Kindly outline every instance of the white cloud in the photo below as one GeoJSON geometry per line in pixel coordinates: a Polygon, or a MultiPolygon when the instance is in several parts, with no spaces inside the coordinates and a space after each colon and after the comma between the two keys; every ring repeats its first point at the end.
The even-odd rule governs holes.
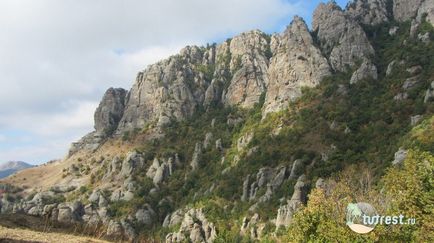
{"type": "Polygon", "coordinates": [[[0,138],[0,161],[14,155],[13,151],[40,151],[35,153],[28,152],[26,160],[32,159],[31,155],[45,154],[46,159],[60,156],[60,150],[65,151],[71,141],[64,139],[77,138],[92,130],[93,124],[93,112],[105,90],[110,86],[130,88],[137,72],[143,69],[149,64],[176,53],[182,47],[189,44],[205,44],[217,39],[222,39],[236,33],[253,29],[271,30],[283,19],[300,10],[301,4],[291,4],[284,0],[212,0],[128,0],[124,1],[114,0],[38,0],[1,0],[0,8],[0,87],[0,134],[8,134],[11,130],[24,132],[32,135],[31,140],[36,141],[33,147],[25,147],[17,142],[16,146],[4,145],[6,138],[0,138]],[[48,149],[51,145],[50,141],[57,141],[56,146],[64,149],[48,149]]]}

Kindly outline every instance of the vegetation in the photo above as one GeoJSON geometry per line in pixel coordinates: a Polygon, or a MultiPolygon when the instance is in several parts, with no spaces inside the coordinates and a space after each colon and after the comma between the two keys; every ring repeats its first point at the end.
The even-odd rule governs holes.
{"type": "MultiPolygon", "coordinates": [[[[379,80],[363,80],[354,85],[349,84],[351,72],[335,74],[324,79],[318,87],[303,89],[301,98],[291,104],[288,109],[262,117],[263,96],[253,109],[247,110],[215,104],[206,110],[200,107],[193,117],[184,121],[173,121],[164,128],[165,137],[144,142],[136,149],[146,155],[148,165],[154,157],[168,158],[177,154],[183,163],[166,182],[161,184],[158,192],[148,195],[154,184],[141,172],[134,174],[140,185],[138,196],[129,202],[121,202],[110,205],[109,214],[115,217],[122,217],[133,212],[143,204],[149,204],[155,209],[160,222],[164,221],[164,216],[175,209],[188,206],[203,208],[209,220],[215,224],[219,232],[217,242],[248,242],[252,240],[239,235],[241,223],[252,203],[241,201],[243,179],[248,175],[256,174],[261,167],[290,166],[295,159],[300,159],[304,165],[301,172],[305,174],[310,188],[314,188],[314,182],[319,178],[326,178],[331,190],[312,189],[306,206],[294,216],[294,223],[286,230],[281,230],[274,234],[274,228],[269,225],[264,232],[264,242],[272,242],[277,240],[295,242],[331,242],[338,238],[346,242],[413,241],[431,241],[433,224],[427,220],[433,213],[432,175],[433,171],[432,159],[434,150],[433,118],[434,106],[423,102],[425,91],[434,77],[434,44],[424,45],[415,38],[409,38],[410,23],[400,24],[398,33],[393,37],[388,34],[388,30],[397,23],[392,23],[365,28],[377,54],[374,60],[379,72],[379,80]],[[403,213],[418,218],[418,225],[414,227],[391,227],[377,226],[374,232],[366,235],[356,235],[344,223],[346,203],[368,200],[378,211],[385,214],[403,213]],[[406,68],[421,65],[420,82],[408,91],[409,98],[401,101],[394,100],[393,96],[402,91],[402,85],[410,75],[404,68],[396,68],[391,75],[386,76],[387,66],[394,60],[404,60],[406,68]],[[197,142],[203,142],[207,133],[213,133],[213,140],[221,138],[225,153],[220,152],[213,143],[206,148],[200,158],[198,171],[191,171],[189,164],[197,142]],[[408,157],[402,167],[390,167],[394,154],[400,147],[409,148],[408,157]],[[237,149],[237,140],[246,133],[253,133],[253,140],[242,152],[237,149]],[[421,115],[426,119],[414,128],[410,123],[410,116],[421,115]],[[171,203],[159,204],[166,195],[171,195],[171,203]],[[254,157],[246,152],[255,147],[254,157]],[[227,122],[228,118],[240,121],[232,124],[227,122]]],[[[279,199],[292,196],[295,180],[288,180],[273,193],[271,200],[265,204],[259,204],[257,210],[263,223],[276,217],[279,199]]],[[[214,78],[214,66],[198,65],[198,69],[208,81],[214,78]]],[[[163,240],[169,229],[158,228],[141,233],[163,240]]],[[[434,34],[433,26],[422,24],[418,32],[434,34]]],[[[216,65],[229,66],[230,56],[229,52],[216,65]]],[[[221,76],[225,89],[231,77],[231,73],[221,76]]],[[[123,140],[131,140],[131,134],[124,134],[123,140]]],[[[258,197],[265,193],[264,189],[258,191],[258,197]]]]}
{"type": "MultiPolygon", "coordinates": [[[[276,231],[270,221],[276,217],[278,206],[291,197],[296,180],[290,178],[274,191],[271,199],[266,203],[258,204],[256,210],[262,223],[266,223],[262,242],[333,242],[337,240],[344,242],[434,242],[432,217],[434,209],[433,181],[434,167],[434,105],[423,102],[425,93],[434,77],[434,41],[426,45],[416,39],[409,37],[410,23],[400,24],[396,36],[389,36],[388,31],[396,22],[365,28],[377,54],[374,61],[379,71],[379,80],[366,79],[353,85],[349,84],[352,72],[336,73],[326,78],[316,88],[303,88],[301,97],[290,104],[289,108],[263,117],[262,109],[265,98],[265,93],[253,108],[248,110],[216,104],[208,108],[200,107],[193,117],[183,121],[172,121],[163,128],[165,137],[153,139],[142,138],[153,124],[147,124],[143,129],[124,133],[121,138],[122,142],[141,141],[136,150],[144,155],[148,167],[154,158],[165,159],[178,156],[181,162],[171,176],[150,193],[155,186],[145,174],[147,170],[135,171],[134,176],[138,189],[133,200],[110,203],[107,214],[119,219],[131,214],[148,203],[157,213],[157,221],[161,223],[166,215],[176,209],[188,207],[202,208],[208,220],[218,228],[217,242],[253,242],[248,236],[240,236],[240,230],[243,218],[252,216],[248,209],[255,203],[241,201],[243,181],[248,175],[254,175],[263,167],[291,166],[296,159],[303,163],[299,173],[306,175],[309,192],[309,202],[296,213],[289,228],[276,231]],[[353,233],[344,222],[346,205],[351,202],[370,202],[380,213],[386,215],[403,214],[417,219],[416,226],[378,226],[371,234],[361,235],[353,233]],[[402,91],[403,82],[412,76],[405,69],[417,65],[421,66],[418,84],[408,90],[408,99],[397,101],[393,96],[402,91]],[[203,150],[199,160],[199,168],[192,172],[190,166],[196,143],[204,141],[207,133],[213,133],[212,143],[203,150]],[[401,146],[409,151],[403,165],[391,166],[394,154],[401,146]],[[254,134],[251,141],[245,149],[238,149],[238,139],[247,134],[254,134]],[[386,71],[390,62],[403,60],[405,64],[387,76],[386,71]],[[410,123],[410,116],[423,115],[423,120],[416,127],[410,123]],[[314,188],[318,178],[326,178],[326,188],[314,188]],[[224,151],[220,151],[214,144],[215,139],[221,139],[224,151]]],[[[82,163],[70,168],[74,174],[90,174],[91,187],[82,187],[68,196],[67,200],[87,196],[106,171],[106,164],[101,165],[100,171],[93,171],[82,163]]],[[[203,74],[206,81],[218,78],[226,90],[232,77],[232,72],[216,74],[214,65],[196,65],[195,69],[203,74]]],[[[154,228],[140,227],[142,236],[163,240],[167,234],[178,229],[180,225],[169,228],[154,228]]],[[[434,30],[430,24],[422,23],[418,31],[434,36],[434,30]]],[[[216,65],[230,66],[231,53],[227,51],[216,65]]],[[[242,65],[240,56],[233,64],[236,72],[242,65]]],[[[262,196],[266,190],[262,187],[257,193],[257,197],[262,196]]],[[[66,198],[52,198],[53,202],[63,202],[66,198]]],[[[102,158],[91,162],[96,165],[104,162],[102,158]]],[[[271,50],[266,50],[267,56],[271,56],[271,50]]],[[[269,44],[271,37],[265,36],[269,44]]]]}

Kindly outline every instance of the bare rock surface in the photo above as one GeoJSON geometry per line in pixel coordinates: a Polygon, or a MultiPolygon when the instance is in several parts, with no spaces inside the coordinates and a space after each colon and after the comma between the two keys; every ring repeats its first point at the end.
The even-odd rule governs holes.
{"type": "Polygon", "coordinates": [[[330,68],[325,57],[321,53],[321,52],[315,45],[312,37],[305,22],[301,18],[296,16],[283,34],[273,36],[271,42],[273,56],[271,59],[269,69],[269,83],[263,110],[264,114],[284,109],[288,106],[289,102],[301,96],[301,87],[315,87],[325,76],[330,75],[330,68]]]}
{"type": "Polygon", "coordinates": [[[346,71],[350,67],[354,67],[359,61],[363,61],[371,58],[374,54],[374,50],[369,42],[365,33],[361,26],[345,12],[334,2],[330,2],[326,4],[324,3],[319,4],[314,13],[313,22],[313,30],[317,35],[323,53],[325,53],[333,69],[339,71],[346,71]]]}

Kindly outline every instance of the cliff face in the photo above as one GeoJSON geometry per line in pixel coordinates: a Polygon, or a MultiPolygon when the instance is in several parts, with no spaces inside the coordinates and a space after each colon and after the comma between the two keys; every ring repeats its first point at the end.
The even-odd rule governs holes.
{"type": "Polygon", "coordinates": [[[388,8],[388,0],[359,0],[352,2],[350,2],[346,8],[346,12],[355,20],[360,23],[367,25],[375,25],[383,23],[389,21],[391,13],[389,13],[388,8]]]}
{"type": "Polygon", "coordinates": [[[110,135],[117,127],[124,114],[125,104],[127,92],[126,90],[120,88],[116,89],[110,88],[106,92],[99,106],[95,112],[94,118],[95,124],[95,131],[100,134],[105,135],[110,135]]]}
{"type": "Polygon", "coordinates": [[[333,69],[337,71],[346,71],[355,66],[357,62],[367,60],[374,56],[374,50],[368,40],[364,31],[360,25],[355,21],[334,2],[331,2],[326,4],[320,4],[314,13],[313,22],[313,31],[317,33],[317,37],[320,44],[321,49],[328,59],[333,69]]]}
{"type": "Polygon", "coordinates": [[[304,21],[300,17],[295,17],[291,24],[287,28],[283,34],[279,35],[273,35],[271,43],[271,47],[273,55],[270,62],[270,66],[268,71],[269,83],[267,90],[264,107],[263,108],[264,114],[281,110],[287,107],[288,103],[301,95],[300,87],[314,87],[326,76],[331,74],[329,65],[326,58],[322,54],[318,47],[316,47],[312,37],[304,21]]]}
{"type": "Polygon", "coordinates": [[[125,131],[131,130],[137,128],[142,129],[147,123],[156,122],[160,125],[167,124],[172,118],[180,120],[190,116],[194,113],[198,105],[202,104],[206,88],[210,80],[206,80],[203,74],[194,69],[204,61],[204,51],[197,47],[186,47],[179,54],[155,64],[151,65],[145,70],[137,75],[136,81],[129,93],[124,114],[115,133],[120,134],[125,131]]]}
{"type": "Polygon", "coordinates": [[[398,21],[413,20],[414,29],[419,25],[423,18],[432,23],[434,18],[434,5],[432,1],[416,0],[409,1],[393,0],[354,0],[343,10],[335,2],[321,3],[313,13],[312,33],[300,17],[296,17],[283,33],[270,36],[258,30],[243,33],[220,44],[206,47],[188,46],[172,57],[149,66],[138,74],[132,89],[128,92],[121,89],[108,89],[95,114],[95,131],[73,145],[71,154],[82,149],[96,149],[108,137],[114,135],[118,136],[135,129],[141,129],[151,124],[160,127],[174,120],[183,120],[190,117],[201,107],[205,109],[215,105],[234,106],[250,109],[260,101],[261,95],[265,95],[265,102],[262,108],[264,115],[287,108],[289,102],[300,96],[302,87],[313,87],[319,84],[323,78],[334,72],[344,72],[355,70],[349,83],[353,84],[365,78],[378,79],[377,67],[373,63],[376,54],[361,25],[377,25],[394,19],[398,21]]]}
{"type": "MultiPolygon", "coordinates": [[[[335,183],[320,177],[327,177],[361,161],[369,161],[376,169],[373,174],[380,174],[395,152],[401,163],[407,154],[407,148],[400,148],[403,134],[433,114],[434,87],[432,61],[434,30],[429,25],[433,10],[432,1],[411,1],[417,8],[402,8],[400,1],[380,0],[356,0],[343,10],[333,2],[319,5],[314,14],[311,32],[301,17],[295,17],[282,33],[268,35],[258,30],[246,32],[220,43],[205,47],[187,46],[176,55],[149,66],[138,74],[131,90],[109,88],[95,113],[95,130],[72,145],[69,159],[50,165],[57,173],[37,175],[45,179],[44,190],[30,198],[17,202],[2,200],[2,212],[20,212],[41,216],[50,216],[54,221],[106,225],[108,237],[135,239],[142,229],[158,229],[167,242],[211,242],[220,237],[225,237],[225,229],[236,228],[231,233],[257,239],[272,232],[268,224],[284,227],[296,222],[295,213],[309,200],[308,193],[315,185],[329,193],[335,183]],[[61,194],[69,201],[53,202],[61,194]],[[306,95],[301,94],[304,87],[310,88],[306,95]],[[236,222],[243,218],[241,228],[236,222]],[[60,179],[51,180],[54,174],[60,179]]],[[[224,242],[238,242],[240,238],[225,238],[224,242]]],[[[23,181],[19,174],[15,182],[23,181]]]]}

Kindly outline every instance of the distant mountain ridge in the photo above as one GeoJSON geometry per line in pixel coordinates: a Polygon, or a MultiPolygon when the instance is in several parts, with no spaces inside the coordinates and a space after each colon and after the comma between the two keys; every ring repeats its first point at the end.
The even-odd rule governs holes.
{"type": "Polygon", "coordinates": [[[0,179],[3,178],[7,177],[21,170],[29,168],[34,167],[34,165],[29,164],[25,162],[19,161],[11,161],[4,163],[0,164],[0,179]]]}

